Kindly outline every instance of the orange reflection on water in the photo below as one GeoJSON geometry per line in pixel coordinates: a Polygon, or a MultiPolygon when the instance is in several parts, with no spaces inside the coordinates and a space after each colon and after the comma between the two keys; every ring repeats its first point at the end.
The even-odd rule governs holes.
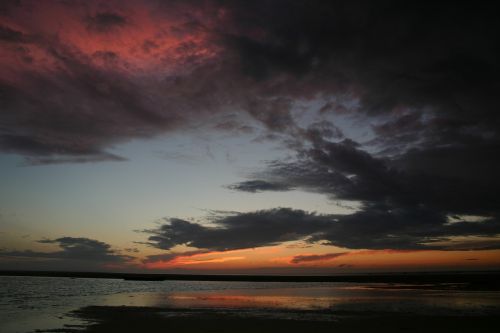
{"type": "MultiPolygon", "coordinates": [[[[428,289],[420,289],[421,286],[385,284],[353,284],[348,283],[316,284],[301,287],[295,284],[290,284],[296,287],[279,288],[277,284],[266,286],[260,289],[237,289],[194,291],[177,291],[162,293],[154,293],[118,294],[109,296],[104,305],[150,306],[183,309],[244,309],[253,310],[278,309],[288,310],[377,311],[421,311],[431,313],[435,311],[482,311],[490,309],[498,309],[500,305],[500,292],[470,292],[463,290],[449,290],[443,289],[438,285],[427,285],[428,289]]],[[[254,287],[259,288],[257,283],[254,287]]]]}
{"type": "Polygon", "coordinates": [[[104,305],[154,306],[189,309],[201,308],[226,309],[264,309],[268,308],[279,309],[299,309],[304,310],[325,309],[346,301],[345,296],[347,295],[342,296],[342,292],[335,291],[330,288],[289,288],[257,289],[237,289],[206,291],[191,291],[164,293],[118,294],[109,296],[104,305]]]}
{"type": "Polygon", "coordinates": [[[206,295],[200,296],[174,295],[169,297],[172,303],[180,307],[199,307],[222,308],[279,308],[302,309],[308,309],[327,308],[333,305],[335,299],[328,297],[320,297],[316,298],[310,297],[278,296],[274,295],[270,296],[257,295],[206,295]]]}

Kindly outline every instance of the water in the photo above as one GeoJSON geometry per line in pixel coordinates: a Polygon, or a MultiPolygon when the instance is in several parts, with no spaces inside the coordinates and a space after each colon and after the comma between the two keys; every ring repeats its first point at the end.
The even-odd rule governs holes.
{"type": "Polygon", "coordinates": [[[479,292],[433,286],[421,289],[411,285],[351,283],[237,282],[155,281],[131,281],[108,279],[52,278],[45,277],[0,277],[0,332],[5,333],[21,332],[33,332],[38,329],[60,328],[66,325],[80,325],[85,324],[68,314],[72,311],[89,305],[120,306],[145,306],[190,309],[207,309],[221,311],[236,311],[253,315],[293,317],[295,310],[323,320],[334,320],[337,316],[384,312],[390,312],[395,314],[452,315],[500,315],[500,293],[495,291],[479,292]]]}

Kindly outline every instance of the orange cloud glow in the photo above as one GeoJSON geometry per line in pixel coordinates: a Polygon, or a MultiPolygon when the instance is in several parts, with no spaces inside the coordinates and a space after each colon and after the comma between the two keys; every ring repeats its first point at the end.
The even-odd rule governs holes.
{"type": "Polygon", "coordinates": [[[354,270],[390,270],[394,268],[412,269],[429,269],[433,267],[444,267],[450,269],[457,267],[464,268],[469,267],[473,268],[500,265],[500,250],[476,251],[447,251],[425,250],[364,250],[347,252],[343,249],[321,246],[316,246],[309,248],[307,253],[301,252],[301,248],[282,245],[252,249],[236,250],[224,252],[218,251],[176,257],[174,260],[145,263],[143,267],[149,269],[168,269],[194,265],[202,269],[224,270],[231,269],[276,268],[306,268],[354,270]]]}

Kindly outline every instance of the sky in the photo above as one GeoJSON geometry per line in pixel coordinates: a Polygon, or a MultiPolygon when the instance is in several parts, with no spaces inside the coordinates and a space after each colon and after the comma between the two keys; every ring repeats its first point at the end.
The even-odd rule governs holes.
{"type": "Polygon", "coordinates": [[[235,274],[340,274],[358,272],[500,270],[500,164],[499,67],[500,51],[496,11],[486,2],[354,1],[122,0],[3,0],[0,4],[0,269],[235,274]]]}

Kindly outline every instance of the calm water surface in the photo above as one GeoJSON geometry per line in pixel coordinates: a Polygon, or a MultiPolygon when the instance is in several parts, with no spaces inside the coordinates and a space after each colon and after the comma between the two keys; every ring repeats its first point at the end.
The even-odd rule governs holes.
{"type": "Polygon", "coordinates": [[[428,289],[415,288],[410,286],[387,284],[335,283],[232,282],[154,281],[131,281],[107,279],[54,278],[44,277],[0,277],[0,333],[33,332],[38,329],[46,329],[62,327],[66,325],[79,325],[84,324],[68,314],[73,310],[91,305],[128,306],[146,306],[193,309],[207,309],[221,311],[237,311],[254,315],[276,315],[293,316],[293,310],[303,311],[320,316],[334,319],[338,315],[348,313],[352,315],[381,312],[393,312],[394,314],[459,315],[500,315],[500,293],[495,291],[479,292],[456,290],[446,290],[438,286],[428,289]]]}

